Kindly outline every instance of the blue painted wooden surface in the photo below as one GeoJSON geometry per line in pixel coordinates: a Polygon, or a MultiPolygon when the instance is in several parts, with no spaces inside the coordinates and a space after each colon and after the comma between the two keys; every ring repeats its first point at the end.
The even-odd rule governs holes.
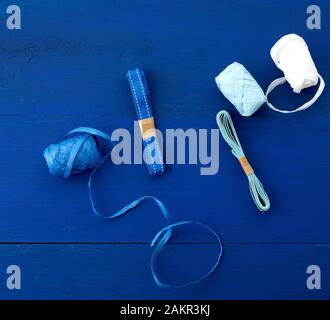
{"type": "MultiPolygon", "coordinates": [[[[306,11],[309,1],[210,1],[82,0],[58,1],[16,0],[22,11],[22,31],[9,31],[4,27],[6,4],[0,4],[0,36],[0,99],[1,169],[0,192],[0,298],[145,298],[220,299],[243,298],[330,298],[329,171],[329,123],[330,105],[328,89],[310,110],[294,115],[280,115],[264,107],[250,119],[242,118],[217,90],[213,78],[232,61],[239,61],[249,69],[264,89],[272,80],[281,75],[271,60],[269,50],[280,36],[293,32],[303,35],[309,46],[318,68],[327,83],[329,78],[329,1],[317,1],[322,10],[322,31],[311,31],[306,28],[306,11]],[[88,174],[62,181],[49,175],[42,154],[44,147],[59,140],[70,130],[83,124],[109,132],[120,127],[133,130],[134,110],[125,75],[127,69],[141,66],[147,72],[158,128],[215,128],[215,113],[224,108],[231,112],[244,149],[271,198],[272,208],[268,215],[259,214],[251,200],[246,179],[224,141],[220,142],[220,171],[217,176],[199,176],[199,166],[172,165],[165,176],[152,179],[144,166],[115,166],[107,163],[97,180],[98,199],[101,207],[111,213],[141,195],[151,193],[162,199],[176,220],[189,219],[206,222],[221,234],[225,251],[220,267],[211,278],[199,286],[182,290],[162,290],[153,283],[149,268],[151,250],[147,244],[164,223],[157,208],[151,203],[145,203],[125,217],[112,222],[106,222],[92,215],[87,193],[88,174]],[[10,264],[19,264],[23,270],[22,290],[14,292],[5,288],[5,269],[10,264]],[[306,267],[317,263],[323,271],[322,291],[309,291],[306,287],[306,267]]],[[[177,280],[180,275],[193,278],[209,266],[215,253],[211,238],[193,229],[177,235],[163,256],[173,259],[176,265],[164,260],[163,275],[177,280]]],[[[272,97],[276,104],[298,105],[315,92],[310,88],[297,97],[287,86],[278,90],[272,97]]]]}

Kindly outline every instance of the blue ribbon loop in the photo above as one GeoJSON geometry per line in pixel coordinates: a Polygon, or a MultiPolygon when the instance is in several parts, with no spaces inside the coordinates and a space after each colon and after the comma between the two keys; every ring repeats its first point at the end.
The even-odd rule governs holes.
{"type": "Polygon", "coordinates": [[[184,221],[171,224],[165,227],[158,232],[152,241],[150,246],[153,247],[156,243],[159,239],[159,241],[152,255],[151,262],[151,268],[154,279],[157,285],[163,288],[184,288],[198,283],[212,274],[220,263],[221,258],[223,251],[222,243],[218,235],[212,228],[207,225],[200,222],[184,221]],[[214,235],[218,242],[219,246],[219,252],[217,258],[215,262],[209,271],[202,276],[196,280],[187,283],[181,284],[168,284],[163,282],[159,280],[158,274],[156,268],[156,261],[158,256],[166,245],[171,235],[171,233],[175,228],[186,225],[193,225],[197,225],[205,229],[214,235]]]}

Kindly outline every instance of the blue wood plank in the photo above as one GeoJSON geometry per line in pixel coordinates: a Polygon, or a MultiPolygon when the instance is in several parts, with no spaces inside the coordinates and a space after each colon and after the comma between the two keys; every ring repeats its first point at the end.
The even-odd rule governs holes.
{"type": "MultiPolygon", "coordinates": [[[[326,27],[319,31],[309,31],[306,26],[306,7],[311,4],[308,0],[298,1],[247,1],[243,0],[199,2],[193,4],[188,0],[166,2],[146,0],[137,2],[133,0],[113,1],[104,0],[54,1],[31,1],[17,0],[23,11],[23,29],[18,32],[9,31],[3,26],[0,30],[2,44],[0,52],[1,78],[1,114],[25,118],[34,117],[64,119],[69,116],[74,117],[88,118],[94,115],[135,115],[124,75],[128,69],[138,65],[144,67],[150,79],[150,87],[159,115],[203,115],[212,116],[218,111],[219,105],[228,105],[215,86],[214,77],[226,66],[235,60],[245,64],[265,90],[270,82],[282,74],[276,68],[269,55],[270,47],[284,34],[295,32],[303,36],[308,43],[320,72],[327,79],[329,47],[324,45],[328,40],[328,32],[326,27]]],[[[329,114],[329,95],[326,91],[318,104],[307,112],[300,113],[299,117],[329,114]]],[[[287,87],[284,94],[276,93],[273,101],[295,105],[306,98],[307,92],[299,97],[295,93],[290,95],[287,87]]],[[[329,3],[324,0],[318,2],[322,9],[322,20],[327,22],[329,3]]],[[[264,108],[255,116],[262,117],[284,117],[264,108]]]]}
{"type": "MultiPolygon", "coordinates": [[[[223,259],[216,273],[198,286],[179,290],[163,289],[156,286],[151,275],[149,265],[151,250],[147,245],[88,245],[70,246],[66,245],[0,246],[0,298],[5,299],[167,299],[330,299],[329,264],[329,245],[255,245],[226,245],[223,259]],[[6,288],[6,269],[9,264],[20,265],[22,277],[22,290],[11,291],[6,288]],[[321,290],[308,290],[306,284],[308,276],[306,272],[307,266],[316,264],[321,268],[321,290]]],[[[210,266],[216,248],[211,245],[170,245],[160,260],[160,269],[165,280],[188,280],[199,275],[210,266]]]]}
{"type": "MultiPolygon", "coordinates": [[[[234,117],[245,151],[268,192],[272,203],[272,210],[265,215],[258,213],[249,193],[247,180],[225,142],[220,141],[220,172],[214,176],[200,176],[200,166],[178,165],[170,166],[165,176],[154,178],[149,176],[144,165],[118,165],[107,164],[98,176],[96,187],[98,204],[106,212],[112,213],[142,194],[153,194],[162,199],[170,211],[175,221],[188,219],[202,221],[211,225],[222,235],[223,241],[230,243],[252,242],[285,243],[329,243],[327,206],[329,189],[329,149],[326,136],[329,126],[327,120],[318,119],[318,130],[315,130],[315,119],[306,118],[288,119],[268,119],[266,131],[263,120],[254,118],[245,120],[234,117]],[[322,140],[324,145],[321,153],[316,147],[322,140]],[[302,145],[297,148],[297,141],[303,141],[302,145]]],[[[110,124],[107,130],[107,119],[94,119],[90,122],[78,120],[54,121],[33,122],[27,121],[1,123],[0,134],[8,138],[3,142],[6,151],[1,158],[2,176],[0,205],[2,214],[1,241],[125,241],[148,242],[165,222],[156,206],[151,202],[144,203],[124,217],[108,223],[92,214],[87,191],[88,174],[66,180],[52,177],[49,173],[42,155],[43,148],[49,143],[62,139],[63,133],[81,124],[89,124],[109,132],[118,127],[131,128],[133,119],[119,118],[109,119],[110,124]],[[24,131],[29,133],[28,139],[21,135],[24,131]]],[[[195,117],[183,118],[160,118],[159,124],[161,128],[180,126],[184,128],[214,128],[214,118],[195,117]]],[[[186,241],[194,241],[193,233],[186,241]]]]}

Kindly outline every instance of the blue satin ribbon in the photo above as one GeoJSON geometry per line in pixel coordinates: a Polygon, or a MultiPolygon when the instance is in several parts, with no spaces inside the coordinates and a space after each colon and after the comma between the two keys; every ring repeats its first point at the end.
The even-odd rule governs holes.
{"type": "Polygon", "coordinates": [[[158,241],[157,245],[152,255],[151,262],[151,268],[154,280],[159,287],[166,288],[184,288],[198,283],[206,278],[212,274],[215,270],[219,264],[223,251],[222,243],[218,235],[212,228],[205,224],[199,222],[185,221],[175,223],[171,224],[165,227],[158,232],[152,241],[150,247],[153,247],[156,243],[158,241]],[[169,232],[173,231],[173,229],[186,225],[193,225],[197,225],[205,229],[215,236],[218,242],[219,246],[219,252],[216,261],[208,272],[196,280],[187,283],[181,284],[168,284],[163,282],[159,280],[158,273],[156,269],[156,261],[158,256],[166,245],[171,235],[169,232]]]}
{"type": "Polygon", "coordinates": [[[151,269],[154,280],[159,287],[166,288],[180,288],[189,286],[197,283],[209,276],[215,270],[219,263],[222,253],[222,246],[220,238],[214,230],[203,223],[187,221],[173,223],[170,214],[162,202],[154,196],[144,196],[137,199],[110,216],[99,211],[96,206],[93,188],[95,175],[100,168],[110,156],[110,152],[102,157],[99,147],[99,142],[96,138],[102,138],[107,143],[112,144],[110,136],[96,129],[84,127],[80,127],[69,132],[63,141],[57,144],[48,146],[44,151],[44,156],[46,160],[51,174],[67,178],[71,175],[85,172],[90,169],[92,169],[88,184],[90,200],[94,214],[105,219],[114,219],[121,216],[138,205],[145,200],[151,199],[157,204],[168,225],[158,232],[151,243],[151,247],[155,247],[151,260],[151,269]],[[165,283],[160,280],[156,268],[156,261],[158,256],[166,245],[170,238],[174,229],[187,224],[193,224],[198,225],[206,229],[215,236],[219,244],[220,250],[216,261],[212,268],[203,276],[196,280],[185,284],[175,285],[165,283]]]}
{"type": "MultiPolygon", "coordinates": [[[[127,77],[128,81],[131,91],[133,99],[138,120],[142,120],[154,117],[153,116],[152,107],[150,100],[150,95],[145,75],[142,69],[138,69],[129,70],[127,73],[127,77]]],[[[147,164],[148,170],[150,175],[159,175],[165,173],[165,168],[163,160],[162,153],[157,136],[152,136],[144,139],[143,140],[144,149],[148,151],[147,164]]]]}

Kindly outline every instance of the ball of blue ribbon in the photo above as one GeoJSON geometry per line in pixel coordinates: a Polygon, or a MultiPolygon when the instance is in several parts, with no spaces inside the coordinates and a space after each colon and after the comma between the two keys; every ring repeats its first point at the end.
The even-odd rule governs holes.
{"type": "Polygon", "coordinates": [[[111,144],[111,137],[97,129],[84,127],[80,127],[69,132],[66,136],[64,140],[59,143],[50,145],[45,149],[43,154],[48,166],[49,170],[52,175],[66,178],[73,174],[78,174],[94,168],[101,162],[102,158],[99,148],[99,144],[96,138],[99,137],[104,139],[111,144]]]}

